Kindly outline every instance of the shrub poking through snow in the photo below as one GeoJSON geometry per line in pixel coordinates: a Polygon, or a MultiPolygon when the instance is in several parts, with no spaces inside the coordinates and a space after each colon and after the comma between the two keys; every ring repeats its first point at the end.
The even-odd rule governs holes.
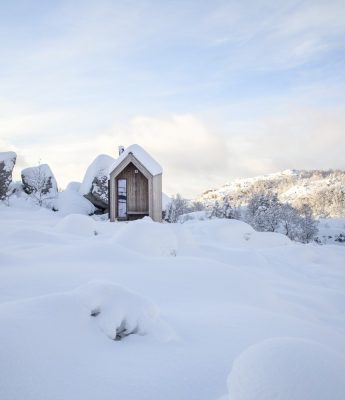
{"type": "Polygon", "coordinates": [[[98,281],[93,281],[77,289],[76,290],[88,312],[91,317],[95,318],[101,330],[110,338],[114,340],[120,340],[127,336],[134,334],[144,335],[155,329],[154,325],[158,323],[158,310],[150,301],[119,286],[108,282],[98,281]]]}

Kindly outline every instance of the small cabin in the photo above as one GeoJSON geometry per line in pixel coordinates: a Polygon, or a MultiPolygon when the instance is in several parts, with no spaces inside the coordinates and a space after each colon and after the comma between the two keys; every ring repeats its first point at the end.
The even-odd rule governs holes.
{"type": "Polygon", "coordinates": [[[158,222],[162,222],[162,167],[142,148],[138,145],[131,145],[125,150],[121,145],[119,148],[119,156],[111,167],[109,177],[109,213],[110,221],[122,221],[139,219],[148,216],[158,222]]]}

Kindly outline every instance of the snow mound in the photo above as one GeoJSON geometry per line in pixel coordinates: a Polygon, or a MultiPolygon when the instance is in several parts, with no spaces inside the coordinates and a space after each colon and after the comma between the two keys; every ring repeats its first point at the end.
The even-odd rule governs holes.
{"type": "Polygon", "coordinates": [[[79,192],[81,186],[81,182],[71,181],[73,182],[69,182],[65,190],[68,191],[72,190],[73,191],[79,192]]]}
{"type": "Polygon", "coordinates": [[[83,195],[90,193],[92,189],[92,185],[94,178],[102,174],[106,175],[109,168],[114,162],[114,158],[104,154],[100,154],[102,155],[97,156],[93,162],[89,166],[86,171],[84,178],[80,186],[79,192],[83,195]]]}
{"type": "Polygon", "coordinates": [[[75,190],[70,188],[58,194],[58,196],[54,204],[54,208],[59,211],[60,214],[65,216],[71,214],[77,214],[90,215],[95,212],[95,208],[92,203],[79,193],[75,190]]]}
{"type": "Polygon", "coordinates": [[[62,233],[67,233],[82,236],[90,236],[98,234],[96,229],[97,223],[92,218],[81,214],[70,214],[61,219],[56,225],[57,230],[62,233]]]}
{"type": "Polygon", "coordinates": [[[133,144],[124,150],[122,154],[116,159],[109,169],[109,174],[126,158],[128,154],[132,153],[137,160],[154,176],[162,173],[162,169],[161,165],[150,156],[142,147],[137,144],[133,144]]]}
{"type": "Polygon", "coordinates": [[[153,329],[158,320],[159,315],[158,310],[150,301],[119,286],[108,282],[98,281],[93,281],[75,290],[75,292],[80,298],[82,303],[87,310],[90,316],[94,317],[102,331],[110,338],[114,340],[119,340],[131,334],[145,335],[153,329]]]}
{"type": "Polygon", "coordinates": [[[145,218],[127,223],[121,223],[123,226],[116,235],[115,238],[117,243],[127,248],[148,256],[175,256],[177,251],[177,239],[175,234],[170,228],[169,224],[164,224],[153,222],[151,218],[145,216],[145,218]]]}
{"type": "Polygon", "coordinates": [[[178,222],[183,223],[190,221],[202,221],[209,220],[210,218],[210,212],[209,212],[205,210],[201,211],[196,211],[184,214],[183,214],[178,218],[178,222]]]}
{"type": "Polygon", "coordinates": [[[323,400],[327,399],[338,400],[344,399],[345,391],[344,373],[345,367],[344,361],[329,349],[315,342],[293,338],[272,338],[252,346],[247,349],[235,359],[228,381],[229,399],[234,400],[302,400],[310,399],[317,400],[323,400]]]}
{"type": "Polygon", "coordinates": [[[219,246],[242,247],[271,247],[291,245],[291,241],[284,235],[272,232],[257,232],[247,223],[234,219],[206,219],[202,222],[201,218],[204,214],[197,212],[195,213],[195,218],[184,223],[183,225],[186,229],[191,230],[196,242],[201,243],[205,242],[210,243],[211,241],[215,243],[219,246]]]}

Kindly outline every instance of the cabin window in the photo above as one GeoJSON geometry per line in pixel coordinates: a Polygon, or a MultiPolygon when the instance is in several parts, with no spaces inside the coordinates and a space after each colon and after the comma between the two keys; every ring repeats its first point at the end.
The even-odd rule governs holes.
{"type": "Polygon", "coordinates": [[[118,213],[118,217],[121,218],[126,218],[127,216],[127,180],[125,179],[118,179],[117,183],[118,213]]]}

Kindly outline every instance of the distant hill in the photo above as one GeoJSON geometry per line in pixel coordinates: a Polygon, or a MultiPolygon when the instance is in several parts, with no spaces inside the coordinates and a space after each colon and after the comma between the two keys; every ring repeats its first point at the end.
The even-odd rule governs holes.
{"type": "Polygon", "coordinates": [[[244,179],[238,179],[217,189],[209,189],[202,194],[195,200],[211,204],[217,200],[221,201],[225,196],[229,196],[235,204],[240,206],[247,204],[248,200],[254,193],[262,191],[272,191],[278,194],[281,201],[290,203],[296,207],[298,207],[304,203],[308,203],[312,208],[315,216],[338,217],[345,216],[345,171],[337,170],[287,170],[282,172],[244,179]]]}

